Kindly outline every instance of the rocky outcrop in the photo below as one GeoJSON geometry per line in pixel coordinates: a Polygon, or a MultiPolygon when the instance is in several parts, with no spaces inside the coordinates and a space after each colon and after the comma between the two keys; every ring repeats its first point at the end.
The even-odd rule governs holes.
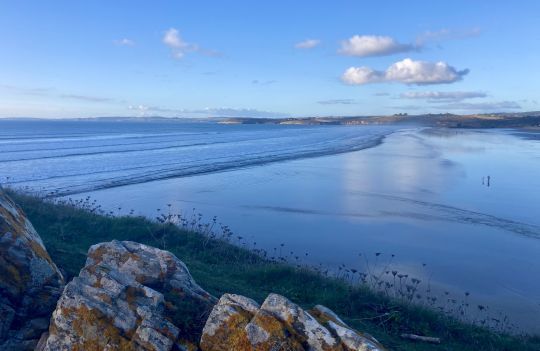
{"type": "Polygon", "coordinates": [[[77,277],[67,285],[52,316],[48,339],[44,343],[43,350],[53,351],[62,350],[183,350],[194,349],[207,316],[217,300],[196,284],[185,265],[171,253],[137,243],[113,241],[92,246],[89,251],[86,264],[77,277]]]}
{"type": "Polygon", "coordinates": [[[271,293],[260,307],[255,301],[245,297],[231,294],[224,294],[213,309],[205,325],[200,345],[203,351],[224,351],[228,350],[249,351],[291,350],[298,351],[308,350],[319,351],[379,351],[384,350],[383,346],[370,335],[360,333],[347,326],[334,312],[323,306],[317,305],[309,312],[304,310],[284,297],[271,293]]]}
{"type": "Polygon", "coordinates": [[[47,331],[50,316],[63,289],[64,281],[62,275],[51,259],[45,248],[41,239],[21,209],[0,189],[0,350],[33,350],[37,344],[43,332],[47,331]]]}

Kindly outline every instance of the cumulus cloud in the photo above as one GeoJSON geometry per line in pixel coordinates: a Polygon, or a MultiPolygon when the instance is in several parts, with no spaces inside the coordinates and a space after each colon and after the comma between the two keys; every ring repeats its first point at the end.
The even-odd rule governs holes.
{"type": "Polygon", "coordinates": [[[317,39],[306,39],[306,40],[299,42],[295,44],[295,48],[300,49],[309,49],[313,48],[317,46],[321,43],[321,41],[317,39]]]}
{"type": "Polygon", "coordinates": [[[408,44],[401,44],[394,39],[387,36],[365,35],[356,35],[341,42],[341,47],[339,51],[343,55],[363,57],[374,56],[382,56],[411,51],[416,50],[415,46],[408,44]]]}
{"type": "Polygon", "coordinates": [[[174,28],[170,28],[165,32],[162,40],[165,45],[171,48],[173,57],[177,59],[183,58],[187,52],[196,51],[198,46],[185,42],[182,38],[178,30],[174,28]]]}
{"type": "Polygon", "coordinates": [[[345,105],[356,104],[357,102],[353,99],[328,99],[330,100],[325,100],[317,101],[318,104],[325,105],[345,105]]]}
{"type": "Polygon", "coordinates": [[[171,28],[165,31],[162,42],[171,49],[172,55],[175,59],[180,59],[184,57],[187,53],[193,52],[197,52],[204,55],[214,57],[221,56],[220,52],[213,50],[202,48],[195,44],[187,42],[182,38],[179,32],[176,28],[171,28]]]}
{"type": "Polygon", "coordinates": [[[374,70],[368,67],[351,67],[346,70],[341,77],[343,82],[352,85],[361,85],[373,83],[390,82],[398,82],[406,84],[413,84],[422,85],[452,83],[460,80],[469,72],[467,69],[458,71],[453,67],[442,61],[437,62],[417,61],[408,58],[390,65],[385,71],[374,70]]]}
{"type": "Polygon", "coordinates": [[[188,44],[181,38],[178,30],[174,28],[170,28],[164,33],[163,42],[163,43],[172,48],[177,49],[182,49],[188,46],[188,44]]]}
{"type": "Polygon", "coordinates": [[[448,102],[452,101],[456,102],[461,101],[466,99],[477,98],[482,98],[487,97],[487,94],[483,92],[452,91],[450,92],[428,91],[422,92],[408,92],[400,94],[400,97],[404,99],[417,99],[426,100],[430,102],[448,102]]]}
{"type": "Polygon", "coordinates": [[[133,46],[135,45],[135,41],[132,40],[127,38],[123,38],[121,39],[115,40],[112,42],[116,45],[121,46],[133,46]]]}
{"type": "Polygon", "coordinates": [[[425,45],[429,43],[437,43],[443,41],[469,38],[480,34],[480,30],[476,27],[471,29],[461,30],[443,29],[436,31],[427,31],[417,36],[414,43],[401,43],[389,36],[373,35],[355,35],[348,39],[341,42],[341,46],[338,52],[344,55],[361,57],[380,56],[392,55],[393,54],[422,50],[425,45]]]}

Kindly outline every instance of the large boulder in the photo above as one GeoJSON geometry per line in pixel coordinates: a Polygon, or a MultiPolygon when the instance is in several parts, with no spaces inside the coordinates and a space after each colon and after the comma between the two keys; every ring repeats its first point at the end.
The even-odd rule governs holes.
{"type": "Polygon", "coordinates": [[[177,258],[169,252],[133,242],[113,241],[95,245],[90,248],[85,266],[77,277],[67,285],[52,316],[49,335],[42,348],[47,351],[72,350],[186,350],[195,348],[208,314],[217,300],[196,284],[185,265],[177,258]]]}
{"type": "Polygon", "coordinates": [[[47,330],[50,316],[62,291],[64,284],[63,276],[51,259],[45,248],[41,239],[21,209],[0,189],[0,350],[33,350],[39,341],[41,334],[47,330]]]}
{"type": "Polygon", "coordinates": [[[335,313],[323,306],[318,305],[310,312],[304,310],[284,297],[276,294],[270,294],[261,306],[252,300],[238,295],[224,294],[210,314],[203,331],[200,346],[203,351],[224,351],[228,350],[251,351],[289,350],[294,351],[381,351],[385,348],[370,335],[357,332],[344,323],[335,313]]]}

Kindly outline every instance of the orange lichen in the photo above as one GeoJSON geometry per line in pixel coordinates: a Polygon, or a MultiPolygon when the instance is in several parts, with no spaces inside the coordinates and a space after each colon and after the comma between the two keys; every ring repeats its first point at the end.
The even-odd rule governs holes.
{"type": "Polygon", "coordinates": [[[110,296],[104,293],[100,293],[96,295],[100,298],[100,299],[108,304],[112,304],[112,300],[110,296]]]}
{"type": "Polygon", "coordinates": [[[104,246],[102,245],[92,251],[88,253],[88,258],[91,258],[94,262],[94,264],[97,264],[103,261],[103,256],[107,253],[108,249],[104,246]]]}
{"type": "Polygon", "coordinates": [[[71,350],[76,351],[102,351],[107,346],[119,351],[130,351],[140,349],[131,340],[134,330],[123,332],[119,329],[115,327],[113,321],[98,310],[89,308],[84,305],[78,308],[61,309],[63,314],[71,316],[75,318],[72,322],[72,327],[78,337],[71,346],[71,350]]]}
{"type": "MultiPolygon", "coordinates": [[[[9,285],[14,287],[20,292],[26,288],[26,283],[31,280],[30,272],[27,270],[23,270],[21,266],[6,260],[9,257],[0,254],[0,282],[1,281],[9,282],[9,285]]],[[[2,252],[0,247],[0,253],[2,252]]]]}
{"type": "Polygon", "coordinates": [[[38,242],[34,240],[30,240],[28,244],[36,256],[45,260],[50,264],[53,264],[52,260],[47,252],[43,246],[38,242]]]}
{"type": "Polygon", "coordinates": [[[249,351],[253,349],[244,329],[251,319],[252,315],[247,312],[242,310],[238,310],[237,313],[227,318],[221,326],[217,329],[213,335],[205,334],[201,340],[200,348],[204,351],[225,351],[234,350],[249,351]]]}
{"type": "Polygon", "coordinates": [[[281,350],[302,351],[306,349],[303,345],[306,345],[306,338],[300,335],[293,329],[292,329],[290,324],[285,324],[280,321],[270,314],[262,311],[259,311],[255,316],[251,322],[254,323],[262,329],[267,332],[269,336],[267,340],[256,345],[256,350],[259,351],[281,350]]]}

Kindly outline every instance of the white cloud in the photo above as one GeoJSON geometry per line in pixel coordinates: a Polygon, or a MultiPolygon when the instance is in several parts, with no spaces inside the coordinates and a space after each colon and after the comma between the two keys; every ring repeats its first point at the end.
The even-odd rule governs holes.
{"type": "Polygon", "coordinates": [[[442,29],[437,31],[427,31],[417,36],[415,42],[403,44],[391,37],[378,35],[355,35],[348,39],[341,42],[341,47],[338,52],[344,55],[361,57],[382,56],[414,51],[420,51],[428,43],[437,43],[443,41],[469,38],[480,34],[480,30],[476,27],[471,29],[461,30],[442,29]]]}
{"type": "Polygon", "coordinates": [[[482,98],[487,97],[487,94],[483,92],[477,92],[455,91],[448,92],[432,91],[426,91],[422,92],[407,92],[400,94],[400,97],[406,99],[418,99],[427,100],[431,102],[444,102],[455,101],[455,102],[473,98],[482,98]]]}
{"type": "Polygon", "coordinates": [[[132,40],[127,38],[123,38],[121,39],[115,40],[112,42],[116,45],[121,46],[133,46],[135,45],[135,41],[132,40]]]}
{"type": "Polygon", "coordinates": [[[406,84],[415,84],[420,85],[435,84],[452,83],[460,80],[470,71],[466,70],[458,71],[453,67],[442,61],[437,62],[417,61],[408,58],[393,64],[384,71],[374,70],[368,67],[351,67],[347,69],[341,77],[343,82],[352,85],[359,85],[384,82],[398,82],[406,84]]]}
{"type": "Polygon", "coordinates": [[[177,59],[180,59],[184,57],[186,53],[196,51],[200,49],[196,44],[191,44],[183,40],[178,30],[174,28],[170,28],[165,32],[162,40],[164,44],[171,48],[173,57],[177,59]]]}
{"type": "Polygon", "coordinates": [[[308,39],[303,41],[302,41],[295,44],[295,48],[300,49],[309,49],[313,48],[317,46],[321,43],[321,41],[317,39],[308,39]]]}
{"type": "Polygon", "coordinates": [[[376,71],[370,68],[366,67],[351,67],[346,70],[342,76],[342,81],[348,84],[353,85],[360,85],[372,83],[381,82],[385,80],[384,76],[385,74],[384,72],[376,71]]]}
{"type": "Polygon", "coordinates": [[[178,30],[174,28],[171,28],[165,32],[163,39],[163,43],[172,48],[178,49],[182,49],[188,46],[188,44],[181,38],[178,30]]]}
{"type": "Polygon", "coordinates": [[[361,57],[374,56],[381,56],[404,52],[412,51],[416,49],[413,45],[407,44],[401,44],[394,39],[387,36],[365,35],[356,35],[341,42],[341,48],[338,52],[344,55],[361,57]]]}
{"type": "Polygon", "coordinates": [[[142,111],[146,111],[150,109],[148,106],[142,105],[129,105],[128,108],[130,110],[142,111]]]}

